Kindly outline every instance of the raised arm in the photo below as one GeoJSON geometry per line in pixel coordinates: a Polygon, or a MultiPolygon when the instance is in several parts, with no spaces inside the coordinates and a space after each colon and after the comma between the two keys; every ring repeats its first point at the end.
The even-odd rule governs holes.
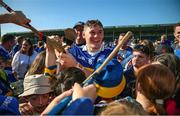
{"type": "Polygon", "coordinates": [[[22,11],[14,11],[14,12],[2,14],[0,14],[0,21],[1,25],[3,23],[12,23],[22,26],[29,28],[25,25],[30,22],[30,19],[26,18],[26,17],[22,11]]]}

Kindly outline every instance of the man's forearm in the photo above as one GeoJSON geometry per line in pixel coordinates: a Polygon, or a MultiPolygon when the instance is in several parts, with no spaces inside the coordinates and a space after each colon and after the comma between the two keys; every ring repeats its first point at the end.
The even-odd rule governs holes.
{"type": "Polygon", "coordinates": [[[0,14],[0,23],[11,23],[12,16],[11,18],[11,15],[13,14],[7,14],[9,13],[5,14],[0,14]]]}

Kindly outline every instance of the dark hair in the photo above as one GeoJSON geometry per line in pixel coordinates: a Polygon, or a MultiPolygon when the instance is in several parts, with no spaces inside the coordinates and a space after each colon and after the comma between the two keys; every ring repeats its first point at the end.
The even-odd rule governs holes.
{"type": "Polygon", "coordinates": [[[176,89],[174,95],[172,96],[173,98],[177,96],[179,91],[180,85],[180,59],[176,56],[173,54],[165,53],[167,54],[162,54],[155,57],[154,60],[155,61],[157,61],[166,66],[173,72],[176,78],[176,89]]]}
{"type": "Polygon", "coordinates": [[[38,41],[38,47],[40,47],[44,45],[44,42],[42,41],[38,41]]]}
{"type": "Polygon", "coordinates": [[[3,44],[9,41],[15,40],[15,36],[14,35],[6,34],[4,35],[3,35],[1,39],[1,43],[3,44]]]}
{"type": "Polygon", "coordinates": [[[150,52],[149,48],[143,45],[138,44],[133,48],[133,51],[143,52],[141,53],[148,55],[146,56],[150,56],[150,52]]]}
{"type": "Polygon", "coordinates": [[[73,41],[66,38],[65,39],[64,37],[63,42],[67,44],[65,45],[67,45],[71,46],[73,43],[73,41]]]}
{"type": "Polygon", "coordinates": [[[86,78],[85,74],[81,69],[74,67],[70,67],[68,68],[64,68],[60,73],[57,78],[58,78],[56,85],[55,84],[56,88],[55,87],[56,91],[55,89],[56,93],[56,94],[60,92],[57,91],[63,91],[61,92],[71,89],[75,82],[81,84],[86,78]],[[64,86],[63,90],[62,87],[61,90],[56,90],[59,89],[60,89],[58,86],[62,83],[64,86]]]}
{"type": "MultiPolygon", "coordinates": [[[[22,41],[27,41],[30,46],[30,48],[28,52],[28,54],[30,57],[33,53],[33,45],[30,39],[28,38],[26,38],[22,41]]],[[[23,52],[21,48],[20,50],[21,54],[23,52]]]]}
{"type": "Polygon", "coordinates": [[[141,44],[148,47],[150,55],[151,60],[154,56],[155,54],[155,47],[153,46],[153,42],[150,40],[144,39],[146,40],[143,40],[141,44]]]}
{"type": "Polygon", "coordinates": [[[174,54],[166,53],[165,54],[161,54],[154,57],[154,61],[156,61],[160,62],[160,63],[165,65],[166,66],[173,72],[176,77],[179,76],[180,76],[179,72],[180,74],[180,59],[176,56],[174,54]]]}
{"type": "Polygon", "coordinates": [[[17,43],[19,43],[25,38],[22,36],[18,36],[16,40],[17,40],[17,43]]]}

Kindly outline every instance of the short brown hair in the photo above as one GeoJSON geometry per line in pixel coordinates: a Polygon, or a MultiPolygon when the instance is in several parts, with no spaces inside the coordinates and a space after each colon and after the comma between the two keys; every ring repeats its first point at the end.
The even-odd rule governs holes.
{"type": "Polygon", "coordinates": [[[103,28],[103,27],[102,23],[98,20],[89,20],[85,23],[84,28],[89,27],[93,27],[97,25],[103,28]]]}
{"type": "Polygon", "coordinates": [[[10,41],[15,40],[15,36],[10,34],[6,34],[4,35],[3,35],[1,39],[1,43],[3,44],[10,41]]]}
{"type": "Polygon", "coordinates": [[[102,116],[106,115],[104,116],[109,115],[147,115],[147,114],[144,110],[142,106],[139,104],[138,105],[135,103],[125,100],[125,102],[122,98],[123,101],[116,101],[112,103],[111,103],[106,107],[100,111],[100,115],[102,116]]]}
{"type": "Polygon", "coordinates": [[[78,83],[81,84],[86,78],[85,74],[81,69],[74,67],[67,67],[69,68],[65,68],[62,70],[61,71],[57,76],[57,80],[53,87],[55,89],[55,93],[58,95],[62,92],[66,91],[70,89],[71,89],[74,84],[74,83],[78,83]],[[62,87],[61,84],[65,87],[61,88],[62,87]]]}

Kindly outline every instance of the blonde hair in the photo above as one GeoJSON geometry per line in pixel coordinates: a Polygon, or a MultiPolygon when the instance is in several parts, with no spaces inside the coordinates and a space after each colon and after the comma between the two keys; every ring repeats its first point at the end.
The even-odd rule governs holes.
{"type": "Polygon", "coordinates": [[[30,75],[39,74],[43,74],[44,73],[45,63],[46,51],[43,51],[41,52],[37,55],[35,59],[31,65],[26,75],[26,76],[30,75]]]}
{"type": "Polygon", "coordinates": [[[123,102],[119,101],[121,102],[114,102],[109,105],[101,111],[99,115],[103,116],[108,115],[145,115],[148,113],[146,113],[141,105],[140,106],[135,104],[135,103],[127,101],[121,101],[123,102]]]}

